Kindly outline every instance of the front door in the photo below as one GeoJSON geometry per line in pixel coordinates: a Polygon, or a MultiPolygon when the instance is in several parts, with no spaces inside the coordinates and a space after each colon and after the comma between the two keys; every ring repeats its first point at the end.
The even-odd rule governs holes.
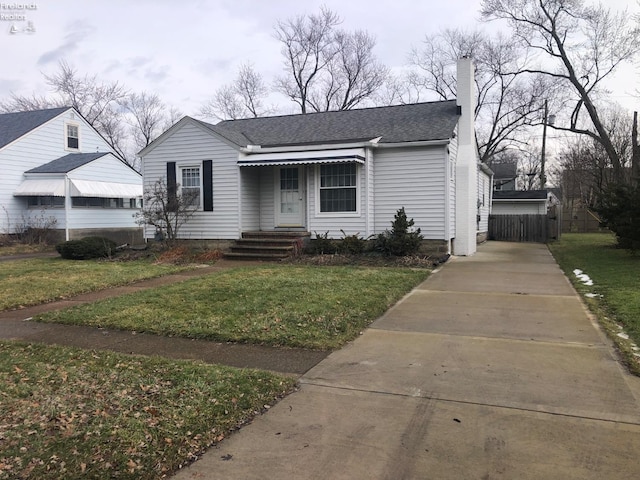
{"type": "Polygon", "coordinates": [[[276,227],[302,227],[304,220],[304,190],[301,167],[280,167],[276,179],[276,227]]]}

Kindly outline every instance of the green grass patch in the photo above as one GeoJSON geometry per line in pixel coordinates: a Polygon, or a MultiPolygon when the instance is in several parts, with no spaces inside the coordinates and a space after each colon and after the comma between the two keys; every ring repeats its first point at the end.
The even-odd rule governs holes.
{"type": "Polygon", "coordinates": [[[565,273],[581,294],[594,293],[603,296],[599,298],[585,298],[587,303],[597,315],[614,340],[618,341],[617,330],[607,321],[612,319],[622,325],[633,342],[640,346],[640,254],[631,254],[627,250],[615,248],[615,237],[611,234],[563,234],[560,241],[549,245],[551,251],[565,273]],[[593,280],[594,286],[587,286],[580,282],[572,272],[579,268],[593,280]]]}
{"type": "Polygon", "coordinates": [[[34,320],[70,324],[87,325],[193,338],[320,349],[333,349],[356,337],[361,330],[428,276],[429,270],[416,269],[294,266],[266,266],[230,270],[176,284],[37,316],[34,320]]]}
{"type": "Polygon", "coordinates": [[[244,370],[186,361],[172,361],[151,357],[136,357],[102,351],[0,342],[0,478],[31,479],[100,479],[104,478],[145,479],[163,478],[194,459],[207,448],[291,391],[295,385],[293,379],[258,370],[244,370]]]}
{"type": "Polygon", "coordinates": [[[4,261],[0,265],[0,310],[16,308],[47,302],[109,287],[122,285],[140,280],[159,276],[185,269],[185,267],[163,264],[155,264],[147,260],[115,262],[97,260],[71,261],[55,257],[4,261]]]}
{"type": "Polygon", "coordinates": [[[11,245],[6,245],[0,246],[0,257],[6,256],[37,253],[48,252],[55,253],[55,247],[50,245],[38,244],[23,244],[18,243],[11,245]]]}

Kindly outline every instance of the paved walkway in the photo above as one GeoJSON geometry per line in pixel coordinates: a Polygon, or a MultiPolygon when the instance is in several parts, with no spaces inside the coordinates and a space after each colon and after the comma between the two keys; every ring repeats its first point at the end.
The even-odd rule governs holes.
{"type": "Polygon", "coordinates": [[[263,346],[234,344],[154,335],[88,327],[37,323],[28,320],[35,315],[43,312],[57,310],[79,304],[187,280],[194,277],[212,274],[225,269],[256,264],[256,262],[250,262],[219,260],[214,266],[195,269],[161,277],[142,281],[133,284],[80,295],[67,300],[54,302],[18,310],[0,312],[0,338],[50,344],[55,344],[97,349],[107,349],[128,354],[161,355],[173,358],[201,360],[205,362],[223,364],[241,368],[258,368],[298,376],[304,373],[328,355],[324,352],[301,349],[288,349],[263,346]]]}
{"type": "Polygon", "coordinates": [[[622,370],[608,341],[591,320],[578,297],[544,245],[493,242],[482,245],[475,257],[454,258],[384,315],[356,341],[326,358],[301,377],[301,389],[205,454],[202,459],[178,474],[175,479],[260,479],[271,478],[320,479],[581,479],[640,479],[640,380],[622,370]]]}

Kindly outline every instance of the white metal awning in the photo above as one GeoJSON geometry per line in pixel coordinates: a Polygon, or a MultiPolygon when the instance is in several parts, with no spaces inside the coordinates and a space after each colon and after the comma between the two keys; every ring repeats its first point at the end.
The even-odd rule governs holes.
{"type": "Polygon", "coordinates": [[[238,160],[238,165],[250,167],[261,166],[275,166],[298,165],[317,164],[340,163],[347,163],[354,162],[363,164],[365,161],[365,152],[363,148],[357,148],[353,149],[333,150],[302,151],[274,153],[255,153],[247,154],[238,160]]]}
{"type": "Polygon", "coordinates": [[[23,181],[15,191],[13,195],[16,196],[50,196],[65,197],[65,183],[64,179],[28,179],[23,181]]]}
{"type": "Polygon", "coordinates": [[[135,198],[143,196],[143,188],[141,184],[129,184],[110,182],[105,182],[85,180],[71,179],[71,184],[70,195],[74,197],[90,197],[113,198],[135,198]]]}

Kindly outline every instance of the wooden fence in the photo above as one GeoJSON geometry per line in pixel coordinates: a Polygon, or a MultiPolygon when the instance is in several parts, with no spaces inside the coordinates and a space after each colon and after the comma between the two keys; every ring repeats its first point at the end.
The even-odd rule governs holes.
{"type": "Polygon", "coordinates": [[[547,215],[535,215],[531,214],[515,215],[491,215],[489,218],[489,240],[544,243],[559,239],[561,232],[560,208],[552,207],[547,215]]]}

